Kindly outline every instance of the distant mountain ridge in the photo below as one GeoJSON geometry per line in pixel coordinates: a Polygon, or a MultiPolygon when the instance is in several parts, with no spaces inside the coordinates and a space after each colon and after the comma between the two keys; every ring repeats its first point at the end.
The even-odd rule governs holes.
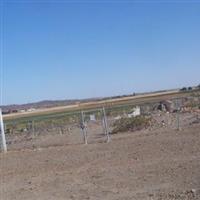
{"type": "Polygon", "coordinates": [[[132,94],[126,95],[122,95],[107,97],[99,97],[83,99],[79,99],[63,100],[45,100],[37,102],[30,103],[24,104],[19,104],[5,105],[1,106],[2,111],[5,112],[11,111],[12,112],[16,112],[20,110],[26,110],[34,108],[34,109],[47,108],[55,107],[60,106],[75,105],[73,104],[84,103],[93,101],[97,101],[109,99],[113,99],[122,97],[135,96],[136,94],[134,93],[132,94]]]}
{"type": "Polygon", "coordinates": [[[83,102],[87,102],[95,100],[99,100],[102,98],[92,98],[90,99],[85,99],[81,100],[77,99],[67,100],[47,100],[31,103],[23,104],[19,104],[5,105],[1,106],[3,112],[5,112],[9,110],[27,110],[32,108],[37,109],[44,108],[48,108],[60,106],[63,106],[75,104],[83,102]]]}
{"type": "Polygon", "coordinates": [[[170,91],[180,90],[181,91],[192,91],[193,89],[198,90],[200,89],[200,84],[197,86],[189,87],[185,87],[181,89],[179,88],[175,89],[163,90],[155,91],[140,93],[134,93],[125,95],[121,95],[106,97],[99,97],[83,99],[77,99],[59,100],[45,100],[37,102],[30,103],[24,104],[20,104],[6,105],[0,106],[3,112],[17,112],[20,110],[37,109],[44,108],[48,108],[60,106],[74,105],[75,104],[84,103],[93,101],[97,101],[111,99],[126,97],[134,96],[138,95],[142,95],[146,94],[163,92],[170,91]]]}
{"type": "Polygon", "coordinates": [[[17,104],[7,105],[1,106],[1,107],[3,111],[14,110],[25,110],[33,108],[37,109],[40,108],[48,108],[52,107],[57,106],[67,105],[75,103],[78,100],[54,100],[56,101],[52,100],[43,100],[45,101],[41,101],[33,103],[21,104],[17,104]]]}

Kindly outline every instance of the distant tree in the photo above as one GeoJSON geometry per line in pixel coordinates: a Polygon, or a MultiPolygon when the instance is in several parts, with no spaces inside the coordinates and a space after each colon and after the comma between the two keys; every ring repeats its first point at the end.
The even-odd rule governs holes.
{"type": "Polygon", "coordinates": [[[188,90],[191,91],[192,89],[192,87],[188,87],[188,90]]]}
{"type": "Polygon", "coordinates": [[[182,87],[184,88],[180,89],[180,91],[187,91],[187,88],[186,87],[182,87]]]}

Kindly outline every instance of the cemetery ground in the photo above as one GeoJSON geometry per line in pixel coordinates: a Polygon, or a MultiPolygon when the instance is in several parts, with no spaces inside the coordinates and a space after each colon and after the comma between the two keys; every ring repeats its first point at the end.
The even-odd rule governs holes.
{"type": "Polygon", "coordinates": [[[200,199],[200,132],[199,113],[183,113],[180,117],[180,130],[176,130],[176,113],[160,113],[153,115],[155,126],[137,131],[120,133],[111,135],[111,142],[106,143],[106,137],[102,135],[101,126],[98,124],[88,124],[90,132],[88,132],[88,145],[84,145],[80,134],[80,128],[76,128],[64,134],[44,134],[36,137],[32,136],[26,137],[22,135],[11,137],[16,137],[16,142],[11,145],[7,154],[0,153],[0,200],[7,200],[82,200],[86,199],[97,200],[167,200],[195,200],[200,199]]]}

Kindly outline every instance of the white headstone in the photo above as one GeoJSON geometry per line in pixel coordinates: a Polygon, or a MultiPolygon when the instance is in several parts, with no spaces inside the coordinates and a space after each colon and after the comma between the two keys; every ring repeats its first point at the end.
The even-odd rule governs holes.
{"type": "Polygon", "coordinates": [[[129,118],[139,116],[141,113],[140,107],[138,106],[137,106],[132,109],[132,113],[128,114],[128,116],[129,118]]]}
{"type": "Polygon", "coordinates": [[[90,115],[90,121],[96,121],[96,119],[95,115],[90,115]]]}

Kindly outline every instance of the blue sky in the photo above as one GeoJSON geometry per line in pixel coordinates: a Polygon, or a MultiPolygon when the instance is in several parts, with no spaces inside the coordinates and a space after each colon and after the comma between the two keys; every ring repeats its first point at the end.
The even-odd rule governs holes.
{"type": "Polygon", "coordinates": [[[43,100],[83,98],[114,95],[174,88],[200,84],[200,1],[176,1],[176,3],[164,1],[122,1],[56,1],[18,1],[4,0],[3,9],[3,16],[1,11],[3,18],[3,28],[1,32],[3,36],[3,51],[1,55],[3,70],[1,74],[1,83],[3,77],[3,104],[25,103],[43,100]]]}

